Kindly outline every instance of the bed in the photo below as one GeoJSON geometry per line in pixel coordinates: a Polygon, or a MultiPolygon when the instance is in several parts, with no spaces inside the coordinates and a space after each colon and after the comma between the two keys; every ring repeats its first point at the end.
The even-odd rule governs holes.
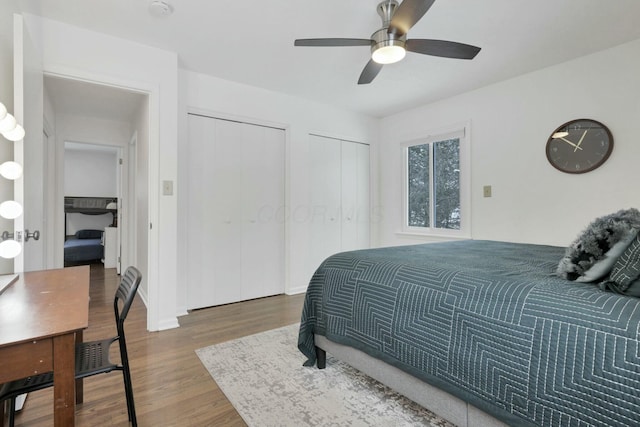
{"type": "Polygon", "coordinates": [[[66,240],[64,244],[64,259],[65,265],[71,265],[93,261],[100,261],[103,257],[102,230],[90,230],[84,229],[77,232],[66,240]]]}
{"type": "Polygon", "coordinates": [[[298,348],[308,358],[306,365],[323,367],[328,352],[392,387],[459,426],[490,426],[499,425],[538,426],[637,425],[640,412],[640,299],[604,291],[594,284],[570,281],[557,275],[558,262],[565,254],[565,248],[539,245],[470,240],[346,252],[330,256],[315,272],[307,289],[300,326],[298,348]]]}

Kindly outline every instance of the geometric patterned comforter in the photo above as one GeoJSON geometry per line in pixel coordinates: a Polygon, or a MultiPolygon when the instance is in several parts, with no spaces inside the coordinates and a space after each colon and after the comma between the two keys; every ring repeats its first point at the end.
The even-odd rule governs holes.
{"type": "Polygon", "coordinates": [[[640,426],[640,299],[600,291],[596,285],[566,281],[553,274],[565,248],[537,245],[470,240],[345,252],[331,256],[316,271],[307,290],[301,321],[298,347],[308,358],[307,364],[315,364],[314,334],[324,335],[330,340],[354,347],[395,366],[476,406],[511,425],[554,426],[640,426]]]}

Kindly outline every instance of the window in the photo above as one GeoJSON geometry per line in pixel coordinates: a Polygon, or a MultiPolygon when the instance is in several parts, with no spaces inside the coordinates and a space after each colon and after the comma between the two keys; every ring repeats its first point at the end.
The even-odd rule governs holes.
{"type": "Polygon", "coordinates": [[[468,203],[467,199],[468,189],[468,170],[464,171],[464,165],[468,165],[466,158],[468,154],[464,128],[456,132],[443,134],[404,144],[404,181],[405,185],[404,198],[404,232],[468,236],[468,203]]]}

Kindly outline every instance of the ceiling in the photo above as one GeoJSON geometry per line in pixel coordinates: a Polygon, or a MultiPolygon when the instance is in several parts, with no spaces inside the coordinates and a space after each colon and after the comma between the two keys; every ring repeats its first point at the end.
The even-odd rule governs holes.
{"type": "Polygon", "coordinates": [[[379,117],[387,116],[420,105],[448,97],[640,38],[640,0],[437,0],[428,12],[409,32],[409,38],[426,38],[450,40],[478,46],[483,49],[473,61],[457,60],[408,53],[403,61],[385,67],[371,85],[357,85],[358,76],[370,57],[369,47],[316,48],[292,46],[294,39],[324,37],[367,38],[382,25],[375,9],[380,0],[268,0],[223,1],[205,0],[168,0],[174,9],[173,15],[157,18],[148,12],[149,0],[20,0],[23,11],[175,52],[182,68],[379,117]]]}
{"type": "Polygon", "coordinates": [[[98,117],[108,120],[130,123],[136,115],[142,102],[146,101],[147,96],[139,93],[108,86],[49,76],[44,76],[44,85],[56,113],[69,115],[98,117]]]}

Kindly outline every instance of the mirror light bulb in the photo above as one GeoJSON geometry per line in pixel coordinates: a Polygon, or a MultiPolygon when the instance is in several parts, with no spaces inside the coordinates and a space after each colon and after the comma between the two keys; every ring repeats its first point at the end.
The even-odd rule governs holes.
{"type": "Polygon", "coordinates": [[[14,219],[18,217],[22,214],[23,210],[21,204],[12,200],[11,200],[0,203],[0,216],[7,219],[14,219]]]}
{"type": "Polygon", "coordinates": [[[6,116],[1,120],[0,121],[0,133],[4,133],[3,134],[12,130],[17,126],[17,122],[14,116],[10,114],[6,114],[6,116]]]}
{"type": "Polygon", "coordinates": [[[9,131],[3,133],[3,136],[8,140],[13,142],[22,140],[24,138],[25,134],[24,128],[21,125],[17,124],[13,130],[9,131]]]}
{"type": "Polygon", "coordinates": [[[10,259],[15,257],[20,254],[21,250],[21,244],[14,240],[5,240],[0,243],[0,257],[10,259]]]}
{"type": "Polygon", "coordinates": [[[21,165],[19,163],[12,161],[8,161],[0,164],[0,175],[6,179],[13,180],[20,178],[23,170],[21,165]]]}

